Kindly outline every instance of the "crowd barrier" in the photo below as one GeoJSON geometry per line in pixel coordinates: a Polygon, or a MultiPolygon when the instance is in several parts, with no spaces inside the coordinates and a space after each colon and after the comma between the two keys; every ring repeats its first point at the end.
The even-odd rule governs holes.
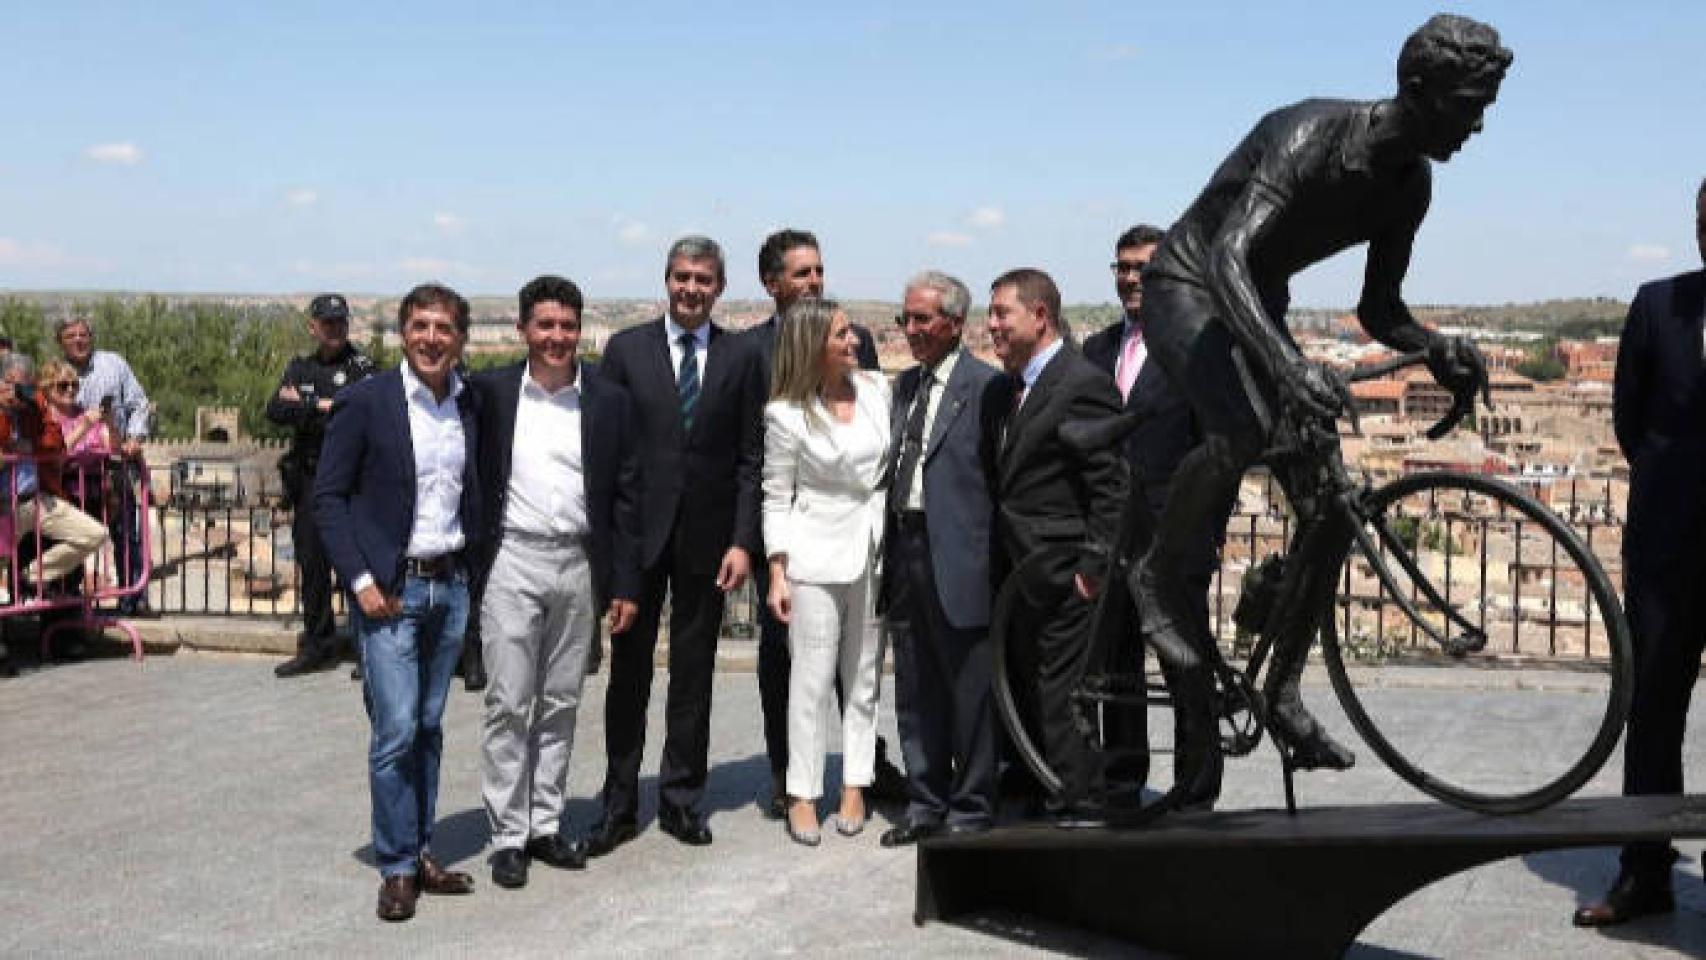
{"type": "Polygon", "coordinates": [[[125,598],[145,598],[152,571],[152,530],[142,506],[151,502],[149,472],[141,454],[126,458],[88,455],[42,456],[0,454],[0,551],[5,558],[0,617],[42,616],[40,640],[44,657],[50,653],[55,636],[70,628],[94,632],[113,627],[128,637],[135,660],[143,658],[142,640],[136,629],[114,613],[125,598]],[[66,507],[80,511],[107,531],[107,537],[66,576],[44,580],[41,563],[54,549],[76,549],[46,530],[66,507]],[[56,476],[66,496],[49,493],[42,480],[56,476]],[[32,490],[20,468],[26,463],[37,471],[37,481],[32,490]]]}

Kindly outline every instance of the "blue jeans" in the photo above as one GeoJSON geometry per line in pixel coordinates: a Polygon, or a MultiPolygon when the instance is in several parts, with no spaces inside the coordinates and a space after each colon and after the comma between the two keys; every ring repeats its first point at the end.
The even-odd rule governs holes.
{"type": "Polygon", "coordinates": [[[408,575],[403,590],[401,616],[379,620],[367,618],[355,604],[352,617],[359,638],[364,675],[364,698],[371,725],[369,760],[373,847],[382,876],[415,875],[420,854],[428,849],[433,829],[443,737],[441,722],[453,673],[459,659],[469,611],[467,576],[459,572],[453,579],[429,580],[408,575]]]}

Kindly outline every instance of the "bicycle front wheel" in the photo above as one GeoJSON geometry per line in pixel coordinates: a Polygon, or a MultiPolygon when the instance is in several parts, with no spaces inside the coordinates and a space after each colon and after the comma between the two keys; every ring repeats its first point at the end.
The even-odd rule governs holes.
{"type": "Polygon", "coordinates": [[[1484,813],[1509,814],[1538,810],[1574,793],[1604,767],[1626,721],[1632,687],[1629,632],[1614,588],[1590,546],[1595,526],[1585,539],[1535,498],[1505,482],[1483,475],[1431,472],[1406,476],[1369,494],[1355,520],[1333,607],[1323,618],[1322,641],[1330,677],[1347,716],[1369,747],[1405,781],[1443,802],[1484,813]]]}
{"type": "MultiPolygon", "coordinates": [[[[1212,740],[1212,723],[1203,727],[1202,743],[1184,744],[1167,683],[1158,669],[1146,674],[1145,663],[1153,668],[1157,660],[1140,656],[1129,646],[1137,643],[1136,621],[1127,603],[1123,582],[1103,583],[1102,590],[1121,592],[1105,597],[1085,623],[1084,660],[1071,683],[1071,698],[1089,749],[1088,760],[1100,773],[1095,799],[1107,801],[1109,822],[1121,826],[1139,826],[1180,803],[1184,796],[1183,786],[1218,743],[1212,740]],[[1192,771],[1181,770],[1180,755],[1191,756],[1192,771]],[[1095,634],[1105,638],[1100,644],[1090,641],[1095,634]]],[[[1064,781],[1051,757],[1039,719],[1040,710],[1036,634],[1055,615],[1065,595],[1042,585],[1058,569],[1099,569],[1107,557],[1088,546],[1047,547],[1028,556],[1006,579],[993,604],[990,627],[993,665],[993,700],[1016,759],[1023,764],[1047,797],[1062,797],[1064,781]]]]}

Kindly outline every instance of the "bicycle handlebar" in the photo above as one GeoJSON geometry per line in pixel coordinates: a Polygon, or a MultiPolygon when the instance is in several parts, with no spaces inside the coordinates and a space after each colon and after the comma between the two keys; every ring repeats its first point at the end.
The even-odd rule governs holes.
{"type": "MultiPolygon", "coordinates": [[[[1475,390],[1467,390],[1454,395],[1452,406],[1445,416],[1428,428],[1424,435],[1430,440],[1438,440],[1456,428],[1474,410],[1475,390]]],[[[1399,370],[1425,363],[1427,358],[1426,351],[1416,351],[1399,355],[1376,364],[1354,370],[1347,379],[1352,383],[1381,378],[1399,370]]]]}

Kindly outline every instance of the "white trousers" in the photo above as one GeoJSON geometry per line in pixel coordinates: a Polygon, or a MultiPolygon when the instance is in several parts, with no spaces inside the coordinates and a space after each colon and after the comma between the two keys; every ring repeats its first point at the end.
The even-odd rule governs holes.
{"type": "Polygon", "coordinates": [[[792,598],[789,644],[792,659],[789,679],[787,792],[796,798],[817,799],[823,794],[828,732],[833,714],[835,678],[839,675],[844,696],[841,723],[844,786],[869,787],[874,777],[880,668],[883,652],[883,636],[874,612],[873,563],[868,561],[859,579],[847,584],[814,584],[788,580],[792,598]]]}
{"type": "Polygon", "coordinates": [[[544,543],[507,532],[489,574],[480,611],[484,664],[488,674],[483,731],[482,791],[495,848],[520,848],[528,839],[558,833],[565,804],[565,786],[589,649],[596,639],[596,619],[588,560],[580,544],[544,543]]]}

